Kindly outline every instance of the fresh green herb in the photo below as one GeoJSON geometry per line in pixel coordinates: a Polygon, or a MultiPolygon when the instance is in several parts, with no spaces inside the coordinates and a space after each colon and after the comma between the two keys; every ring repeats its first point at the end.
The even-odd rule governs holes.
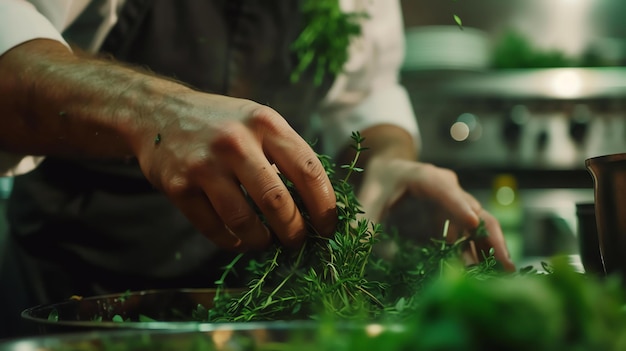
{"type": "Polygon", "coordinates": [[[124,303],[131,295],[133,293],[129,290],[127,290],[118,298],[120,302],[124,303]]]}
{"type": "MultiPolygon", "coordinates": [[[[326,156],[319,156],[332,183],[337,198],[338,224],[334,236],[327,238],[321,237],[311,228],[308,238],[302,247],[295,251],[286,249],[278,244],[259,258],[249,260],[246,269],[249,280],[248,288],[237,294],[231,293],[225,283],[227,276],[234,273],[235,268],[244,255],[238,255],[224,270],[222,277],[216,282],[217,290],[213,307],[208,311],[208,320],[213,322],[317,318],[326,315],[344,319],[374,319],[411,310],[415,295],[438,273],[455,263],[448,262],[459,254],[468,238],[463,238],[454,243],[448,243],[445,239],[448,230],[444,228],[443,240],[433,240],[432,245],[420,246],[394,238],[402,249],[391,262],[377,257],[372,248],[379,240],[389,238],[380,225],[358,217],[363,213],[350,182],[351,174],[364,171],[356,165],[361,154],[366,149],[362,146],[364,139],[357,131],[352,136],[355,153],[353,160],[348,164],[340,167],[345,170],[345,176],[339,180],[335,174],[335,167],[326,156]]],[[[303,217],[308,220],[302,201],[292,183],[285,179],[285,183],[302,212],[303,217]]],[[[482,270],[474,269],[473,274],[485,273],[493,267],[487,256],[490,266],[482,270]]],[[[197,316],[207,316],[203,305],[193,314],[197,316]]]]}
{"type": "Polygon", "coordinates": [[[306,0],[302,6],[302,15],[306,26],[296,40],[292,43],[291,50],[297,54],[298,63],[291,75],[291,82],[297,82],[305,71],[314,64],[314,83],[319,86],[327,73],[335,75],[340,72],[348,58],[348,50],[350,41],[361,33],[360,21],[367,15],[358,13],[344,13],[341,9],[338,0],[306,0]]]}
{"type": "Polygon", "coordinates": [[[159,145],[161,141],[161,134],[159,133],[157,133],[156,138],[155,136],[154,143],[155,145],[159,145]]]}
{"type": "Polygon", "coordinates": [[[122,316],[118,314],[117,314],[113,316],[112,319],[113,322],[124,322],[124,320],[122,316]]]}
{"type": "Polygon", "coordinates": [[[102,322],[103,319],[101,315],[96,315],[91,318],[91,321],[96,322],[102,322]]]}
{"type": "Polygon", "coordinates": [[[481,219],[477,228],[476,229],[474,234],[475,238],[485,238],[489,235],[487,230],[486,227],[485,223],[483,219],[481,219]]]}
{"type": "Polygon", "coordinates": [[[156,320],[143,314],[139,314],[138,318],[139,322],[156,322],[156,320]]]}
{"type": "Polygon", "coordinates": [[[460,17],[458,15],[454,14],[453,17],[455,22],[459,27],[459,28],[463,29],[463,26],[462,21],[460,17]]]}
{"type": "Polygon", "coordinates": [[[50,321],[54,322],[58,322],[59,318],[58,310],[56,309],[52,309],[48,315],[48,316],[47,320],[50,321]]]}

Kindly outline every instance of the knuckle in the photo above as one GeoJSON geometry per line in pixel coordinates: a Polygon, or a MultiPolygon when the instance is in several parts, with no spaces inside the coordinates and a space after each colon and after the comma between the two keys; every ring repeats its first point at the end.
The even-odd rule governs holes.
{"type": "Polygon", "coordinates": [[[455,184],[459,183],[458,182],[458,177],[456,173],[450,169],[438,167],[429,163],[425,163],[420,166],[425,168],[425,174],[429,175],[431,179],[439,183],[444,182],[455,184]]]}
{"type": "Polygon", "coordinates": [[[458,177],[456,173],[450,169],[440,168],[440,171],[443,177],[449,178],[451,182],[458,183],[458,177]]]}
{"type": "Polygon", "coordinates": [[[218,176],[220,171],[206,157],[200,156],[194,156],[188,155],[178,166],[175,170],[164,171],[159,174],[153,174],[151,179],[158,179],[154,186],[172,196],[180,196],[187,195],[196,185],[196,181],[203,178],[208,179],[218,176]]]}
{"type": "Polygon", "coordinates": [[[244,130],[240,124],[236,123],[231,123],[222,129],[220,133],[213,138],[211,147],[213,151],[219,154],[224,154],[238,156],[243,156],[246,154],[247,144],[244,130]]]}
{"type": "Polygon", "coordinates": [[[178,197],[182,196],[188,192],[190,188],[190,183],[187,177],[180,174],[176,175],[168,178],[161,182],[162,190],[169,195],[174,197],[178,197]]]}
{"type": "Polygon", "coordinates": [[[284,210],[290,204],[291,200],[291,196],[286,188],[278,184],[274,184],[262,190],[261,202],[260,206],[267,211],[275,212],[279,212],[284,210]]]}
{"type": "Polygon", "coordinates": [[[180,169],[180,177],[189,177],[195,174],[202,173],[209,168],[210,162],[210,158],[209,153],[204,150],[200,150],[186,154],[183,161],[183,165],[180,169]]]}
{"type": "Polygon", "coordinates": [[[279,132],[281,128],[279,123],[282,119],[279,113],[270,107],[262,105],[260,105],[254,109],[250,115],[249,123],[256,129],[261,129],[271,133],[275,134],[279,132]]]}
{"type": "Polygon", "coordinates": [[[320,184],[324,183],[327,177],[325,170],[323,166],[319,160],[315,157],[308,157],[303,159],[301,163],[302,167],[300,169],[301,174],[300,175],[307,184],[320,184]]]}

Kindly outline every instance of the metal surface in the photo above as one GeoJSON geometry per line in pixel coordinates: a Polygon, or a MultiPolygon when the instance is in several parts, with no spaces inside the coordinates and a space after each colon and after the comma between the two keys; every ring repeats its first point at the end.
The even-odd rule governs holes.
{"type": "Polygon", "coordinates": [[[4,342],[0,342],[0,351],[90,351],[179,350],[213,351],[226,350],[256,350],[267,344],[273,344],[290,341],[297,337],[303,343],[314,339],[319,325],[311,321],[307,322],[302,322],[274,322],[252,323],[210,324],[199,324],[195,330],[177,328],[172,324],[168,330],[140,330],[136,329],[96,331],[91,331],[78,333],[58,334],[18,339],[4,342]]]}
{"type": "Polygon", "coordinates": [[[563,69],[514,70],[479,72],[403,72],[403,82],[410,95],[420,128],[424,147],[421,156],[423,160],[452,168],[495,168],[515,170],[576,170],[586,173],[584,163],[587,158],[626,151],[626,68],[602,69],[563,69]]]}
{"type": "Polygon", "coordinates": [[[139,330],[143,329],[160,330],[166,329],[187,330],[200,330],[211,327],[211,323],[200,323],[192,317],[192,313],[200,303],[207,308],[212,307],[215,294],[215,289],[175,289],[173,290],[152,290],[72,299],[57,303],[29,308],[22,313],[23,318],[34,325],[40,333],[70,332],[91,330],[132,329],[139,330]],[[146,316],[157,322],[140,322],[140,316],[146,316]],[[117,322],[111,321],[117,314],[126,322],[117,322]]]}
{"type": "Polygon", "coordinates": [[[600,249],[607,274],[618,273],[626,279],[626,159],[626,153],[595,157],[586,160],[586,166],[593,177],[594,183],[595,211],[600,249]]]}
{"type": "MultiPolygon", "coordinates": [[[[623,97],[626,93],[626,69],[621,67],[607,67],[603,68],[555,68],[533,69],[513,69],[458,73],[453,75],[440,74],[429,84],[431,89],[425,89],[424,93],[435,90],[436,94],[452,97],[459,97],[517,99],[552,99],[561,100],[623,97]]],[[[411,70],[404,69],[409,75],[411,70]]]]}

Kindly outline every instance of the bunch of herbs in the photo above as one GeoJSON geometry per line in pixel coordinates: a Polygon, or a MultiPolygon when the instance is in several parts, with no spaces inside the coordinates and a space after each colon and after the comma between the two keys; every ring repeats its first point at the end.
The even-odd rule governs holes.
{"type": "MultiPolygon", "coordinates": [[[[352,136],[355,155],[350,163],[341,166],[346,176],[340,178],[336,177],[335,166],[326,155],[319,155],[320,159],[333,185],[337,201],[338,224],[334,235],[329,238],[318,235],[312,227],[303,246],[297,250],[290,250],[277,243],[260,257],[247,258],[245,254],[238,255],[224,270],[222,277],[216,282],[217,288],[213,306],[209,311],[200,306],[194,317],[211,322],[238,322],[295,319],[314,319],[323,316],[331,316],[342,319],[361,319],[374,320],[391,316],[401,316],[403,312],[412,310],[417,302],[417,294],[449,264],[459,253],[468,238],[462,238],[452,243],[446,241],[445,235],[439,240],[433,240],[432,245],[420,246],[384,233],[381,225],[361,217],[362,211],[350,181],[351,174],[364,171],[356,165],[364,149],[362,136],[356,131],[352,136]],[[246,273],[248,285],[242,292],[230,290],[226,283],[228,275],[243,273],[234,271],[242,259],[248,259],[246,273]],[[391,261],[377,256],[373,248],[382,238],[396,240],[402,249],[391,261]]],[[[306,221],[309,217],[296,190],[290,181],[283,179],[306,221]]],[[[473,272],[477,274],[489,274],[494,266],[493,255],[489,255],[473,272]]]]}

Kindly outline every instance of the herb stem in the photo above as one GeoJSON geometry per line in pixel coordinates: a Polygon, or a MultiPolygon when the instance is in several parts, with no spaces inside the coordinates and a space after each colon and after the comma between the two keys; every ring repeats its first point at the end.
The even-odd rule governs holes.
{"type": "Polygon", "coordinates": [[[361,146],[362,140],[359,136],[359,138],[355,140],[355,145],[356,153],[354,157],[350,163],[348,167],[348,171],[346,175],[343,180],[344,183],[347,183],[352,173],[355,169],[357,163],[361,153],[362,149],[361,146]]]}

